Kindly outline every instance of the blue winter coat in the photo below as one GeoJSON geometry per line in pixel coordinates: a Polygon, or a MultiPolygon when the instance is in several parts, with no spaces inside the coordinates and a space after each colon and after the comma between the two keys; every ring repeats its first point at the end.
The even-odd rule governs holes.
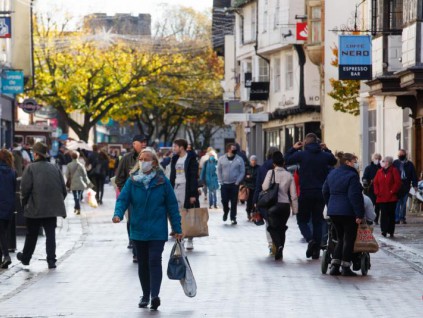
{"type": "Polygon", "coordinates": [[[323,194],[327,207],[327,212],[328,216],[354,216],[358,218],[363,218],[365,213],[364,202],[362,191],[362,188],[359,175],[355,169],[346,165],[341,165],[340,167],[331,171],[323,187],[323,194]]]}
{"type": "Polygon", "coordinates": [[[336,165],[337,161],[334,155],[328,150],[322,150],[320,144],[316,143],[306,144],[304,151],[302,151],[292,148],[286,153],[285,158],[286,165],[300,164],[299,172],[300,188],[300,196],[306,196],[309,194],[313,195],[319,193],[321,193],[323,185],[330,170],[330,166],[336,165]]]}
{"type": "Polygon", "coordinates": [[[10,220],[15,209],[16,187],[16,172],[3,162],[0,162],[0,220],[10,220]]]}
{"type": "Polygon", "coordinates": [[[206,185],[209,190],[216,190],[219,188],[217,172],[217,162],[219,162],[215,159],[210,158],[210,159],[205,162],[203,168],[201,172],[201,180],[206,183],[206,185]]]}
{"type": "Polygon", "coordinates": [[[158,171],[156,176],[152,179],[147,190],[143,183],[135,181],[132,175],[126,182],[117,200],[114,215],[122,219],[126,210],[130,205],[132,206],[130,222],[130,239],[139,241],[168,240],[168,216],[174,233],[182,233],[181,222],[177,200],[173,189],[169,181],[161,171],[158,171]]]}

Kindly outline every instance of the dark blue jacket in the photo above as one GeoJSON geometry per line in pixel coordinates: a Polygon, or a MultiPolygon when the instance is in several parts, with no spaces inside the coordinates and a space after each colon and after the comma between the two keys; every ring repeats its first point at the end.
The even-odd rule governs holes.
{"type": "Polygon", "coordinates": [[[323,194],[327,207],[327,212],[328,216],[354,216],[358,218],[363,218],[365,213],[362,189],[358,172],[353,168],[346,165],[341,165],[340,167],[331,171],[328,176],[323,188],[323,194]]]}
{"type": "Polygon", "coordinates": [[[253,200],[254,203],[257,203],[259,194],[262,190],[262,185],[266,176],[267,172],[272,169],[273,169],[273,161],[274,160],[270,159],[264,162],[259,168],[257,172],[256,179],[256,185],[253,200]]]}
{"type": "Polygon", "coordinates": [[[375,178],[377,171],[381,168],[380,164],[376,165],[372,162],[365,168],[363,175],[362,180],[366,180],[369,185],[368,195],[374,204],[376,203],[376,196],[374,193],[373,179],[375,178]]]}
{"type": "Polygon", "coordinates": [[[0,220],[10,220],[15,209],[16,187],[16,172],[3,162],[0,162],[0,220]]]}
{"type": "Polygon", "coordinates": [[[412,162],[407,160],[403,162],[406,179],[403,179],[403,177],[401,174],[401,168],[402,162],[398,159],[393,162],[393,166],[397,168],[400,173],[400,176],[403,182],[407,186],[409,190],[412,184],[413,187],[417,187],[418,183],[418,181],[416,171],[414,166],[412,162]]]}
{"type": "Polygon", "coordinates": [[[315,143],[305,145],[304,151],[297,150],[294,148],[289,149],[285,156],[285,161],[286,165],[300,164],[299,172],[300,190],[300,196],[320,194],[322,190],[323,185],[330,170],[330,166],[336,165],[337,161],[334,155],[328,150],[322,150],[320,144],[315,143]]]}

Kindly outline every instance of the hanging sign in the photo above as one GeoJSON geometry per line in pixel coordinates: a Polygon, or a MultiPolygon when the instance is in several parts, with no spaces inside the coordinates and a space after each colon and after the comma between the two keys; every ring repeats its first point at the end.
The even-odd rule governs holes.
{"type": "Polygon", "coordinates": [[[15,71],[5,70],[1,75],[1,93],[4,94],[8,94],[10,95],[23,93],[24,89],[24,76],[22,71],[15,71]]]}
{"type": "Polygon", "coordinates": [[[0,17],[0,38],[11,38],[12,29],[11,24],[11,17],[0,17]]]}
{"type": "Polygon", "coordinates": [[[250,96],[250,101],[263,100],[268,100],[269,96],[269,82],[253,82],[251,83],[250,96]]]}
{"type": "Polygon", "coordinates": [[[18,104],[18,108],[19,106],[25,113],[32,114],[34,113],[41,108],[41,106],[37,104],[37,102],[33,99],[25,99],[22,103],[18,104]]]}
{"type": "Polygon", "coordinates": [[[301,41],[306,41],[308,37],[308,30],[307,23],[305,22],[297,22],[296,27],[296,40],[301,41]]]}
{"type": "Polygon", "coordinates": [[[339,41],[338,59],[339,63],[339,80],[368,80],[372,79],[372,44],[371,36],[355,35],[339,35],[339,41]]]}

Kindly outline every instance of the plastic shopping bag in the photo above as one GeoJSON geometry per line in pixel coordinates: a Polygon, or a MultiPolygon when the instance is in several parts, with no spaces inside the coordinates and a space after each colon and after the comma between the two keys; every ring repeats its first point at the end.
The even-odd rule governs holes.
{"type": "Polygon", "coordinates": [[[192,269],[189,263],[187,256],[186,256],[184,248],[182,244],[181,253],[182,257],[185,264],[186,268],[185,278],[180,280],[180,282],[183,288],[185,295],[189,297],[194,297],[196,296],[197,288],[196,282],[193,274],[192,269]]]}
{"type": "Polygon", "coordinates": [[[95,196],[96,194],[95,190],[89,189],[87,191],[87,201],[90,207],[97,208],[98,206],[98,204],[95,196]]]}

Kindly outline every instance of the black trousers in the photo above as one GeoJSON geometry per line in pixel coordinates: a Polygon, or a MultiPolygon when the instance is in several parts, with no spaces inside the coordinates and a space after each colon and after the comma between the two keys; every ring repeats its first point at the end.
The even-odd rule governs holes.
{"type": "Polygon", "coordinates": [[[386,203],[379,203],[380,207],[381,216],[380,218],[381,232],[383,233],[387,233],[394,234],[395,230],[395,214],[396,206],[397,202],[388,202],[386,203]]]}
{"type": "Polygon", "coordinates": [[[46,244],[47,262],[56,262],[56,248],[55,231],[57,224],[57,217],[51,217],[49,218],[40,218],[36,219],[32,218],[26,218],[27,233],[26,236],[23,251],[22,260],[29,262],[31,259],[35,249],[37,243],[40,227],[42,226],[44,230],[46,237],[46,244]]]}
{"type": "Polygon", "coordinates": [[[355,216],[330,216],[331,219],[335,228],[337,235],[338,242],[335,247],[332,259],[350,263],[352,261],[354,245],[357,233],[357,225],[355,216]]]}
{"type": "Polygon", "coordinates": [[[6,220],[0,219],[0,262],[1,264],[2,257],[8,257],[9,255],[9,250],[8,252],[9,245],[8,243],[7,232],[9,224],[9,220],[6,220]]]}
{"type": "Polygon", "coordinates": [[[96,200],[98,201],[102,201],[103,196],[104,192],[104,186],[106,177],[103,175],[99,175],[95,174],[93,177],[93,182],[95,186],[96,190],[96,200]]]}
{"type": "Polygon", "coordinates": [[[249,195],[247,201],[246,210],[247,214],[251,214],[253,211],[253,202],[254,194],[255,190],[249,188],[249,195]]]}
{"type": "Polygon", "coordinates": [[[301,233],[308,243],[313,239],[315,243],[320,243],[322,240],[323,213],[325,204],[324,199],[322,194],[320,193],[305,194],[301,193],[299,199],[298,198],[299,210],[297,216],[297,223],[299,227],[301,233]],[[312,224],[312,229],[311,231],[309,224],[311,218],[312,224]]]}
{"type": "Polygon", "coordinates": [[[229,211],[229,202],[231,203],[230,212],[230,219],[232,220],[236,220],[237,212],[238,197],[239,187],[233,183],[234,184],[222,184],[221,189],[221,193],[223,209],[224,213],[228,213],[229,211]]]}
{"type": "Polygon", "coordinates": [[[271,237],[273,242],[277,248],[284,247],[286,237],[285,233],[288,228],[286,225],[290,215],[290,203],[278,203],[274,206],[268,210],[268,225],[267,230],[271,237]]]}

